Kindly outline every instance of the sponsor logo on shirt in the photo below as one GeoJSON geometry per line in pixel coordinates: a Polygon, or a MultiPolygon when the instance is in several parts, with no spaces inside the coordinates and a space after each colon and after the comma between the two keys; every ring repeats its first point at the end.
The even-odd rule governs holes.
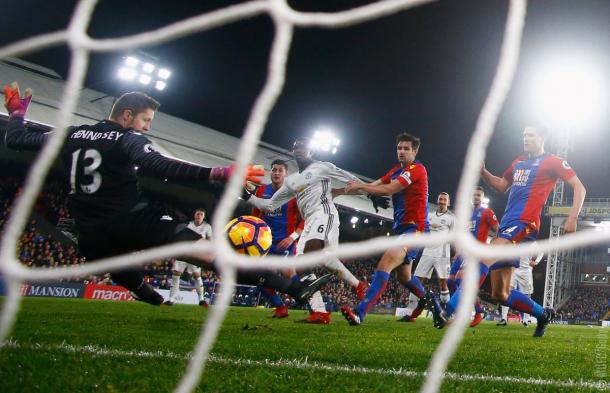
{"type": "Polygon", "coordinates": [[[513,185],[522,186],[526,186],[528,182],[529,176],[531,172],[531,169],[516,169],[513,175],[513,185]]]}
{"type": "Polygon", "coordinates": [[[152,144],[145,144],[143,148],[145,153],[150,153],[155,151],[154,146],[153,148],[152,144]]]}

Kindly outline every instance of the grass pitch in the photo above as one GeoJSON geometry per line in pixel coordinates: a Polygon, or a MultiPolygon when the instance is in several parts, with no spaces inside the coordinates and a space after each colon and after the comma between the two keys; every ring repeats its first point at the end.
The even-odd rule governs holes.
{"type": "MultiPolygon", "coordinates": [[[[0,392],[124,392],[161,392],[172,391],[185,369],[188,354],[192,349],[208,310],[193,306],[155,307],[136,302],[119,302],[25,298],[9,344],[0,350],[0,392]]],[[[333,323],[327,326],[305,325],[294,322],[305,316],[304,312],[291,311],[290,316],[282,320],[271,319],[269,309],[231,308],[213,350],[213,359],[207,366],[197,392],[356,392],[393,392],[418,391],[431,355],[445,333],[433,328],[430,321],[424,319],[414,324],[397,323],[392,316],[370,315],[362,327],[350,327],[339,314],[333,314],[333,323]]],[[[543,339],[532,339],[533,327],[525,328],[519,325],[499,327],[485,321],[475,329],[469,329],[449,369],[452,374],[443,384],[443,392],[517,392],[610,391],[610,351],[609,347],[610,329],[552,325],[543,339]]]]}

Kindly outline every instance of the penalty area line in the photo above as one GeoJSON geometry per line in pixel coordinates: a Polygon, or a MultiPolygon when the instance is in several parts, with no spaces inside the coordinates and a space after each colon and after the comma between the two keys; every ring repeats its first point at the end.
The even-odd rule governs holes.
{"type": "MultiPolygon", "coordinates": [[[[285,368],[359,374],[367,374],[387,376],[394,376],[408,378],[424,378],[427,372],[402,369],[371,368],[356,366],[350,366],[295,359],[284,359],[274,360],[268,359],[258,360],[243,358],[230,358],[210,354],[208,361],[212,363],[239,366],[249,366],[275,368],[285,368]]],[[[65,343],[57,345],[35,344],[23,345],[9,339],[0,349],[21,350],[55,351],[74,354],[89,354],[100,357],[112,357],[161,358],[181,360],[186,360],[190,358],[190,354],[185,354],[163,351],[118,350],[94,345],[77,346],[65,343]]],[[[445,380],[460,382],[484,382],[515,383],[558,387],[577,388],[586,388],[606,391],[610,389],[610,382],[585,380],[559,380],[536,378],[529,378],[480,374],[466,374],[451,372],[446,372],[444,376],[445,380]]]]}

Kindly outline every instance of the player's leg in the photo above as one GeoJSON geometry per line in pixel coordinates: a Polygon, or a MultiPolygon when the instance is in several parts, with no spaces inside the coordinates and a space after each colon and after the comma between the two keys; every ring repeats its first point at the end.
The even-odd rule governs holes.
{"type": "MultiPolygon", "coordinates": [[[[112,229],[101,226],[90,231],[80,230],[78,237],[78,247],[81,254],[89,261],[105,258],[127,253],[134,251],[129,241],[129,237],[125,238],[114,239],[113,235],[117,229],[122,230],[126,222],[113,223],[112,229]]],[[[117,271],[110,273],[111,278],[115,283],[128,289],[136,299],[154,305],[159,305],[163,303],[163,297],[149,284],[145,282],[140,267],[134,267],[117,271]]]]}
{"type": "Polygon", "coordinates": [[[201,277],[201,268],[197,266],[189,264],[187,268],[190,275],[195,282],[195,289],[198,296],[198,303],[200,306],[207,307],[208,305],[204,298],[203,281],[201,277]]]}
{"type": "MultiPolygon", "coordinates": [[[[411,264],[407,262],[410,258],[408,251],[405,257],[405,263],[400,266],[397,270],[397,278],[399,282],[409,289],[409,295],[406,314],[402,320],[410,322],[414,322],[424,309],[425,304],[423,300],[425,296],[425,290],[424,285],[431,277],[434,264],[432,257],[425,255],[421,256],[415,270],[413,277],[411,277],[411,264]]],[[[413,251],[410,256],[417,255],[413,251]]]]}
{"type": "Polygon", "coordinates": [[[437,275],[439,284],[440,299],[443,304],[448,303],[450,299],[450,295],[447,282],[449,275],[450,263],[448,258],[435,258],[434,263],[434,269],[437,275]]]}
{"type": "Polygon", "coordinates": [[[170,289],[169,296],[168,300],[163,303],[166,305],[174,305],[176,301],[176,298],[179,292],[180,278],[186,268],[187,263],[179,260],[174,260],[172,267],[172,285],[170,289]]]}
{"type": "Polygon", "coordinates": [[[405,247],[398,247],[387,250],[383,255],[378,265],[369,288],[366,293],[364,298],[353,311],[344,305],[341,309],[342,313],[351,325],[358,325],[362,323],[367,313],[372,309],[387,286],[391,271],[402,264],[406,253],[405,247]]]}

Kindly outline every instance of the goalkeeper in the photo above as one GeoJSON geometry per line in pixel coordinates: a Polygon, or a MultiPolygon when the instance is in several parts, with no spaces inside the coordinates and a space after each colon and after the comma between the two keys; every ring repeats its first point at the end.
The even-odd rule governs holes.
{"type": "MultiPolygon", "coordinates": [[[[70,127],[60,154],[67,179],[68,197],[68,207],[75,220],[80,253],[89,260],[105,258],[180,241],[201,241],[201,236],[188,228],[186,224],[176,222],[170,213],[149,203],[141,198],[136,166],[159,178],[196,183],[205,188],[214,183],[226,183],[233,171],[233,166],[209,168],[167,157],[156,151],[151,142],[144,134],[150,130],[155,113],[161,104],[144,93],[132,92],[123,95],[116,100],[108,119],[95,124],[70,127]]],[[[22,98],[17,83],[4,87],[5,103],[9,116],[5,139],[6,147],[19,150],[40,150],[50,135],[26,130],[23,120],[32,98],[32,91],[27,88],[22,98]]],[[[253,285],[264,285],[288,294],[299,300],[306,300],[330,278],[326,276],[315,281],[304,283],[291,281],[270,272],[250,271],[238,271],[238,282],[253,285]]],[[[115,282],[133,292],[136,298],[154,305],[160,305],[164,300],[149,284],[145,283],[138,268],[112,272],[111,276],[115,282]]],[[[193,255],[187,257],[189,263],[213,269],[212,255],[193,255]]],[[[249,166],[246,175],[247,182],[259,183],[264,172],[261,167],[249,166]]]]}

